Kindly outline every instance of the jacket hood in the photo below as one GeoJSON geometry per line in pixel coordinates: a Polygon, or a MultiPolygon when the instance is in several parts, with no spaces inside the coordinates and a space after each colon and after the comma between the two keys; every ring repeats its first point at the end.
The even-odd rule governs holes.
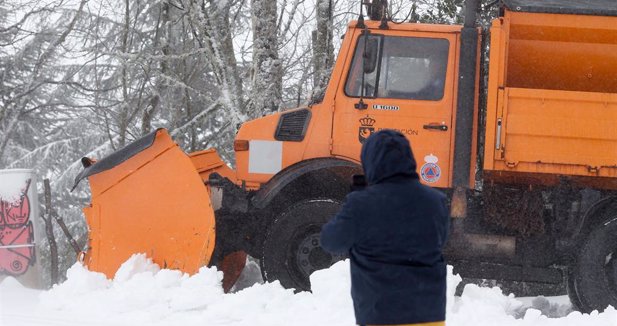
{"type": "Polygon", "coordinates": [[[406,175],[414,178],[418,178],[416,171],[416,163],[409,142],[403,134],[393,130],[381,130],[368,138],[363,145],[361,155],[362,164],[368,184],[375,184],[396,175],[406,175]]]}

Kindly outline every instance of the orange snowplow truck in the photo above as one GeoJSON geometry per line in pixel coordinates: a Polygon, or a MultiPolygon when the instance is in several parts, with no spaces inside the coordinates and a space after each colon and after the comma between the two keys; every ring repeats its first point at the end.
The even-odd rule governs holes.
{"type": "Polygon", "coordinates": [[[309,274],[327,267],[340,258],[324,253],[319,244],[320,227],[336,213],[349,189],[351,177],[362,172],[359,156],[363,140],[380,129],[395,129],[407,136],[413,146],[422,182],[443,191],[450,199],[452,229],[445,257],[463,277],[552,285],[555,290],[566,288],[574,304],[583,311],[617,305],[617,231],[617,4],[612,0],[571,0],[565,1],[503,0],[490,30],[490,51],[487,73],[481,64],[483,34],[476,24],[477,0],[467,1],[464,25],[393,23],[384,17],[381,1],[373,1],[366,21],[362,18],[349,24],[322,103],[266,116],[243,124],[235,139],[236,170],[230,169],[212,149],[186,155],[164,130],[158,130],[98,162],[83,158],[85,168],[76,180],[88,178],[92,192],[91,205],[84,209],[90,232],[89,245],[82,258],[87,267],[112,277],[121,263],[134,253],[145,253],[161,266],[194,273],[202,266],[216,265],[225,272],[224,286],[229,289],[244,264],[246,254],[259,259],[264,279],[302,290],[310,289],[309,274]]]}

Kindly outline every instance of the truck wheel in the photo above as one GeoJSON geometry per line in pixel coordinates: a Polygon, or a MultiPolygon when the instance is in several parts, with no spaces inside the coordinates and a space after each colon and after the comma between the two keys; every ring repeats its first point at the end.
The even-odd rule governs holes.
{"type": "Polygon", "coordinates": [[[324,251],[320,245],[320,234],[322,225],[337,213],[340,207],[340,203],[334,200],[315,199],[298,202],[276,217],[269,229],[265,239],[263,253],[260,261],[263,278],[269,282],[277,280],[286,288],[293,288],[306,291],[310,291],[310,274],[314,271],[327,268],[344,257],[334,256],[324,251]]]}
{"type": "Polygon", "coordinates": [[[567,291],[570,301],[574,308],[580,310],[582,305],[578,296],[577,286],[576,282],[575,271],[576,267],[575,264],[571,264],[568,268],[567,279],[567,291]]]}
{"type": "Polygon", "coordinates": [[[604,310],[608,305],[617,306],[617,210],[610,209],[610,214],[589,233],[578,255],[574,271],[574,278],[569,282],[569,292],[572,287],[573,293],[569,296],[574,298],[573,303],[583,312],[590,312],[593,310],[604,310]]]}

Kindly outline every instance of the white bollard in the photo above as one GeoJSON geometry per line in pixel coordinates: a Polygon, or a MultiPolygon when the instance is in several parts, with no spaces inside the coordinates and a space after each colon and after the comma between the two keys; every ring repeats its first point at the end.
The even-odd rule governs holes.
{"type": "Polygon", "coordinates": [[[39,216],[39,204],[36,184],[36,176],[32,170],[22,169],[15,169],[11,170],[0,170],[0,283],[7,277],[14,277],[24,286],[32,288],[43,288],[41,261],[37,256],[39,252],[38,248],[44,239],[44,226],[39,216]]]}

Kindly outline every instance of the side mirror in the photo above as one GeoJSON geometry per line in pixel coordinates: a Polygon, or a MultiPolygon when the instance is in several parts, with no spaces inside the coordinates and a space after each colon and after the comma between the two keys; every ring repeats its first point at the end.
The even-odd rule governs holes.
{"type": "Polygon", "coordinates": [[[365,44],[363,56],[363,70],[366,75],[375,71],[377,64],[378,55],[379,49],[379,39],[370,37],[365,39],[365,44]]]}

